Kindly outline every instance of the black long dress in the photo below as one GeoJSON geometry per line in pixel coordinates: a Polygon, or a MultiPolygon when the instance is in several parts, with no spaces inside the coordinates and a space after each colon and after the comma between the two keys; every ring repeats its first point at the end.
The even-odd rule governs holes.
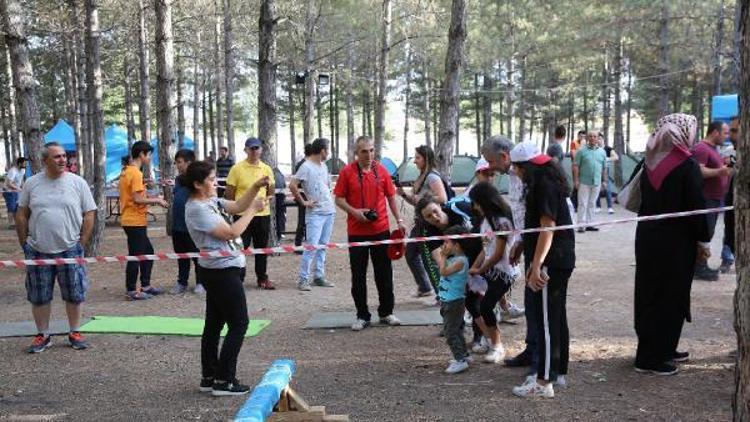
{"type": "MultiPolygon", "coordinates": [[[[710,240],[705,214],[688,217],[645,222],[641,222],[637,225],[635,244],[636,266],[635,291],[635,328],[638,339],[636,358],[636,367],[651,367],[671,360],[676,351],[684,321],[690,321],[690,294],[698,241],[706,242],[710,240]]],[[[674,169],[664,180],[659,190],[654,189],[644,171],[641,178],[642,202],[638,216],[644,216],[706,208],[702,192],[703,181],[699,166],[691,157],[674,169]]]]}

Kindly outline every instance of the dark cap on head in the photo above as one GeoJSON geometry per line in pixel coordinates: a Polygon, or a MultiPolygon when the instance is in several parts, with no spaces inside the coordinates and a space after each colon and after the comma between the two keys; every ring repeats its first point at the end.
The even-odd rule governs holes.
{"type": "Polygon", "coordinates": [[[258,146],[258,147],[262,146],[262,143],[260,139],[253,137],[249,137],[251,138],[247,138],[245,142],[245,146],[246,148],[258,146]]]}

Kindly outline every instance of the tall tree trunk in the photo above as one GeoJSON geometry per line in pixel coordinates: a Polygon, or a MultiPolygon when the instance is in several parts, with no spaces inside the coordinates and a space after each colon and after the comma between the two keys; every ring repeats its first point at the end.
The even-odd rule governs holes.
{"type": "Polygon", "coordinates": [[[291,157],[290,162],[293,170],[296,163],[296,128],[295,105],[296,79],[296,75],[292,73],[289,84],[288,93],[288,107],[289,125],[291,148],[291,157]]]}
{"type": "Polygon", "coordinates": [[[585,81],[583,87],[583,94],[582,92],[583,100],[583,113],[584,127],[584,131],[588,132],[589,128],[589,122],[590,114],[588,105],[588,90],[589,76],[588,72],[585,72],[585,81]]]}
{"type": "Polygon", "coordinates": [[[211,152],[217,155],[216,128],[216,120],[214,108],[214,99],[215,97],[212,85],[209,85],[210,88],[207,92],[208,99],[209,123],[210,134],[211,144],[211,152]]]}
{"type": "Polygon", "coordinates": [[[321,92],[320,87],[318,83],[316,83],[315,96],[315,103],[317,123],[317,137],[320,138],[324,136],[322,126],[323,113],[322,112],[322,103],[321,92]]]}
{"type": "Polygon", "coordinates": [[[336,84],[334,92],[335,95],[334,100],[334,129],[335,129],[333,142],[335,151],[333,158],[335,159],[333,168],[336,173],[340,170],[339,166],[340,150],[340,111],[339,104],[340,90],[338,84],[338,79],[336,79],[336,84]]]}
{"type": "Polygon", "coordinates": [[[741,36],[740,28],[741,22],[741,7],[742,1],[735,1],[735,20],[732,62],[732,92],[738,92],[740,85],[740,58],[741,36]]]}
{"type": "Polygon", "coordinates": [[[526,137],[526,97],[527,95],[525,91],[527,74],[526,65],[526,58],[525,56],[521,59],[519,73],[520,71],[519,90],[518,110],[519,120],[519,126],[517,142],[523,142],[526,137]]]}
{"type": "Polygon", "coordinates": [[[722,83],[721,66],[722,47],[724,35],[725,4],[724,0],[722,0],[720,6],[715,37],[716,35],[713,62],[713,95],[720,95],[722,91],[721,87],[722,83]]]}
{"type": "Polygon", "coordinates": [[[177,126],[177,141],[178,149],[184,149],[186,129],[186,120],[184,102],[183,85],[184,81],[181,56],[179,50],[175,53],[176,93],[177,126]]]}
{"type": "Polygon", "coordinates": [[[610,81],[610,69],[607,49],[605,47],[604,58],[602,65],[602,86],[601,97],[603,114],[602,125],[602,130],[604,137],[605,142],[609,142],[609,133],[611,112],[610,89],[609,85],[610,81]]]}
{"type": "MultiPolygon", "coordinates": [[[[174,86],[175,82],[174,69],[174,57],[171,10],[171,0],[154,0],[156,17],[155,38],[157,79],[157,120],[160,133],[158,145],[159,151],[159,166],[162,181],[174,180],[174,170],[173,159],[175,151],[175,134],[174,111],[175,105],[174,86]]],[[[164,199],[168,202],[172,203],[172,188],[164,183],[163,190],[164,199]]],[[[171,206],[167,212],[167,233],[171,233],[171,206]]]]}
{"type": "MultiPolygon", "coordinates": [[[[492,105],[494,82],[491,72],[485,71],[484,73],[483,90],[484,91],[482,97],[483,102],[482,106],[483,112],[483,118],[482,137],[485,141],[492,136],[492,105]]],[[[480,153],[481,149],[478,149],[478,154],[480,153]]]]}
{"type": "Polygon", "coordinates": [[[627,151],[630,151],[631,133],[631,122],[632,100],[632,59],[628,56],[628,72],[627,93],[626,120],[626,134],[627,151]]]}
{"type": "Polygon", "coordinates": [[[207,91],[206,86],[206,81],[207,77],[204,72],[202,76],[201,91],[201,103],[202,131],[203,143],[204,159],[209,157],[211,151],[209,143],[209,133],[210,119],[207,119],[208,108],[207,103],[207,97],[210,97],[210,92],[207,91]]]}
{"type": "Polygon", "coordinates": [[[437,166],[440,172],[449,180],[451,179],[451,172],[454,142],[457,136],[456,128],[459,117],[459,95],[461,70],[464,63],[464,46],[466,38],[465,0],[452,0],[450,28],[448,35],[448,47],[445,62],[445,83],[441,95],[440,134],[436,150],[437,166]]]}
{"type": "Polygon", "coordinates": [[[19,135],[19,128],[17,108],[17,98],[15,90],[10,52],[5,42],[3,42],[6,69],[7,89],[9,94],[7,98],[8,104],[8,114],[10,129],[12,155],[15,159],[24,155],[22,150],[19,135]]]}
{"type": "Polygon", "coordinates": [[[102,99],[103,95],[101,65],[99,24],[98,17],[98,0],[85,0],[86,18],[86,67],[89,109],[91,128],[91,141],[93,145],[93,162],[94,184],[93,195],[98,208],[96,215],[94,228],[90,243],[87,247],[87,255],[92,256],[98,255],[100,245],[103,240],[106,216],[105,212],[106,146],[104,136],[104,118],[102,108],[102,99]]]}
{"type": "Polygon", "coordinates": [[[313,138],[313,124],[315,117],[315,97],[317,81],[317,72],[314,67],[315,53],[315,26],[317,19],[317,13],[315,12],[316,4],[316,0],[306,0],[306,6],[305,29],[304,45],[305,51],[305,78],[303,128],[304,145],[312,142],[313,138]]]}
{"type": "MultiPolygon", "coordinates": [[[[622,113],[621,83],[622,63],[622,42],[621,33],[618,31],[617,41],[613,66],[614,94],[614,134],[613,147],[618,155],[623,156],[626,152],[624,143],[622,113]]],[[[623,175],[622,160],[617,160],[614,164],[614,180],[617,186],[622,186],[623,180],[623,175]]]]}
{"type": "Polygon", "coordinates": [[[670,53],[669,38],[669,23],[670,17],[669,4],[669,0],[661,0],[661,9],[659,25],[659,62],[658,67],[660,76],[659,79],[659,93],[657,107],[658,113],[662,116],[669,114],[669,102],[670,84],[668,72],[670,71],[669,57],[670,53]]]}
{"type": "Polygon", "coordinates": [[[259,21],[259,31],[258,94],[258,136],[264,143],[265,161],[273,167],[276,167],[277,111],[276,84],[276,4],[275,0],[262,0],[259,21]]]}
{"type": "Polygon", "coordinates": [[[354,60],[354,52],[351,47],[347,52],[347,56],[346,60],[347,66],[346,76],[345,97],[346,116],[347,126],[347,163],[352,162],[354,159],[355,126],[354,119],[354,97],[353,88],[354,82],[352,76],[352,71],[354,60]]]}
{"type": "MultiPolygon", "coordinates": [[[[5,164],[4,170],[7,170],[11,165],[13,158],[12,154],[12,150],[8,120],[6,103],[4,100],[0,100],[0,127],[2,130],[5,164]]],[[[0,94],[2,94],[4,99],[6,97],[4,87],[0,86],[0,94]]]]}
{"type": "Polygon", "coordinates": [[[18,117],[19,125],[24,135],[24,140],[27,150],[27,156],[30,160],[32,171],[37,174],[42,168],[41,156],[42,138],[40,126],[40,116],[36,98],[37,92],[37,85],[29,57],[28,42],[25,31],[23,12],[23,8],[18,0],[3,0],[0,4],[7,48],[10,54],[10,61],[12,70],[13,82],[18,103],[18,117]]]}
{"type": "MultiPolygon", "coordinates": [[[[200,132],[200,110],[201,112],[203,102],[201,98],[202,91],[200,84],[199,49],[195,48],[193,51],[194,58],[193,75],[193,130],[194,152],[197,159],[201,159],[205,153],[205,149],[201,150],[201,145],[199,136],[200,132]]],[[[200,36],[198,35],[197,43],[200,45],[200,36]]],[[[205,129],[201,131],[205,134],[205,129]]]]}
{"type": "Polygon", "coordinates": [[[65,120],[74,124],[77,112],[76,74],[75,63],[75,54],[73,50],[73,44],[70,33],[63,34],[62,44],[63,43],[65,62],[65,85],[65,120]]]}
{"type": "Polygon", "coordinates": [[[442,81],[437,81],[437,88],[436,93],[432,99],[432,117],[433,139],[436,149],[439,138],[439,125],[438,121],[440,110],[440,99],[442,95],[442,81]]]}
{"type": "Polygon", "coordinates": [[[139,122],[141,137],[142,141],[150,142],[151,137],[150,116],[150,108],[149,87],[150,83],[149,66],[149,49],[147,40],[146,13],[147,7],[144,3],[144,0],[139,0],[139,39],[138,43],[139,53],[139,69],[140,85],[139,108],[139,122]]]}
{"type": "MultiPolygon", "coordinates": [[[[737,335],[738,351],[735,369],[735,390],[732,402],[734,422],[750,422],[750,242],[750,189],[746,188],[750,185],[750,108],[743,106],[740,110],[741,134],[738,146],[738,163],[741,163],[741,167],[735,177],[735,197],[734,201],[736,225],[735,229],[737,286],[734,298],[734,324],[737,335]]],[[[750,1],[741,0],[739,32],[741,41],[740,48],[740,104],[750,104],[750,1]]]]}
{"type": "Polygon", "coordinates": [[[477,150],[479,154],[481,150],[482,136],[482,127],[480,110],[481,108],[481,99],[479,91],[479,74],[475,72],[474,77],[474,103],[475,125],[475,132],[477,144],[477,150]]]}
{"type": "Polygon", "coordinates": [[[88,106],[86,96],[85,51],[80,30],[78,8],[76,0],[68,0],[69,18],[69,25],[73,28],[72,41],[74,50],[73,55],[75,70],[77,96],[76,107],[76,117],[74,121],[74,128],[76,148],[79,168],[79,174],[85,177],[89,184],[93,183],[93,175],[89,165],[90,155],[85,147],[89,144],[88,106]]]}
{"type": "Polygon", "coordinates": [[[425,144],[430,147],[432,147],[432,141],[431,137],[432,133],[431,122],[431,107],[430,100],[432,93],[430,89],[430,81],[427,69],[426,60],[422,62],[423,68],[423,117],[425,136],[425,144]]]}
{"type": "Polygon", "coordinates": [[[515,94],[514,90],[515,86],[513,79],[515,75],[515,60],[513,56],[507,59],[506,70],[507,88],[506,97],[506,110],[505,110],[507,119],[506,128],[507,135],[510,140],[514,139],[515,132],[514,131],[515,103],[515,94]]]}
{"type": "Polygon", "coordinates": [[[405,116],[403,142],[403,158],[405,161],[408,157],[408,149],[409,129],[410,131],[409,122],[411,109],[411,94],[412,72],[411,65],[412,67],[412,51],[411,47],[407,42],[406,49],[406,85],[404,93],[404,112],[405,116]]]}
{"type": "Polygon", "coordinates": [[[370,98],[371,100],[370,91],[371,87],[369,83],[366,83],[364,88],[363,97],[363,131],[362,135],[371,136],[372,132],[372,124],[371,106],[370,98]]]}
{"type": "Polygon", "coordinates": [[[123,83],[125,107],[125,117],[126,121],[128,149],[132,146],[133,140],[136,138],[135,131],[131,90],[131,77],[130,73],[131,70],[129,65],[130,59],[126,53],[123,57],[123,83]]]}
{"type": "Polygon", "coordinates": [[[330,149],[331,157],[335,157],[337,151],[335,148],[335,118],[334,105],[335,97],[334,99],[335,89],[335,73],[331,73],[329,80],[329,101],[328,105],[329,113],[329,119],[330,143],[329,147],[330,149]]]}
{"type": "Polygon", "coordinates": [[[374,143],[376,159],[380,159],[382,155],[382,151],[385,135],[385,122],[387,87],[387,83],[389,68],[389,56],[391,45],[392,0],[383,0],[382,5],[382,28],[379,59],[378,64],[378,85],[376,93],[375,116],[375,136],[374,143]]]}
{"type": "MultiPolygon", "coordinates": [[[[235,68],[233,46],[233,33],[231,13],[231,0],[223,0],[224,26],[224,30],[225,90],[226,122],[226,137],[230,156],[235,157],[234,119],[233,98],[234,90],[235,68]]],[[[274,138],[272,142],[273,147],[275,148],[275,127],[274,129],[274,138]]],[[[270,140],[260,137],[266,142],[270,142],[270,140]]],[[[274,77],[274,89],[275,87],[275,75],[274,77]]]]}
{"type": "Polygon", "coordinates": [[[222,87],[225,83],[223,77],[225,70],[221,58],[221,34],[222,16],[220,11],[220,7],[215,0],[214,3],[215,10],[214,43],[214,61],[215,69],[214,76],[215,78],[213,86],[215,91],[214,99],[215,105],[215,124],[216,136],[219,148],[225,146],[224,129],[223,125],[224,119],[222,104],[222,87]]]}

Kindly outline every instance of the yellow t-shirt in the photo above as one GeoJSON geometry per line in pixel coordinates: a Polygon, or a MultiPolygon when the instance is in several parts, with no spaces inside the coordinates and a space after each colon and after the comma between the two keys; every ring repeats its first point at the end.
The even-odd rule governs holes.
{"type": "Polygon", "coordinates": [[[145,186],[143,182],[143,175],[141,171],[134,166],[130,165],[125,167],[120,176],[119,186],[120,200],[120,218],[121,226],[128,227],[143,227],[147,225],[147,205],[143,204],[136,204],[133,199],[133,194],[137,192],[141,192],[145,194],[145,186]]]}
{"type": "MultiPolygon", "coordinates": [[[[239,199],[257,180],[264,176],[269,176],[270,187],[275,184],[273,171],[271,167],[261,161],[257,164],[253,165],[246,160],[237,163],[231,168],[227,177],[226,184],[235,188],[235,199],[239,199]]],[[[262,211],[256,214],[258,216],[270,216],[270,205],[267,205],[262,211]]],[[[259,189],[258,198],[265,198],[268,194],[266,187],[259,189]]]]}

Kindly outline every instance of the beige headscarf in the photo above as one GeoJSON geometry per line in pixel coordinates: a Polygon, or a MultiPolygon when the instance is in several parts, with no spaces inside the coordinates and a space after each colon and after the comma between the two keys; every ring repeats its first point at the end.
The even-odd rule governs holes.
{"type": "Polygon", "coordinates": [[[665,116],[658,120],[655,131],[650,137],[646,146],[645,163],[648,176],[653,186],[658,190],[666,176],[676,167],[691,156],[691,149],[695,141],[697,121],[694,116],[680,113],[676,113],[665,116]]]}

